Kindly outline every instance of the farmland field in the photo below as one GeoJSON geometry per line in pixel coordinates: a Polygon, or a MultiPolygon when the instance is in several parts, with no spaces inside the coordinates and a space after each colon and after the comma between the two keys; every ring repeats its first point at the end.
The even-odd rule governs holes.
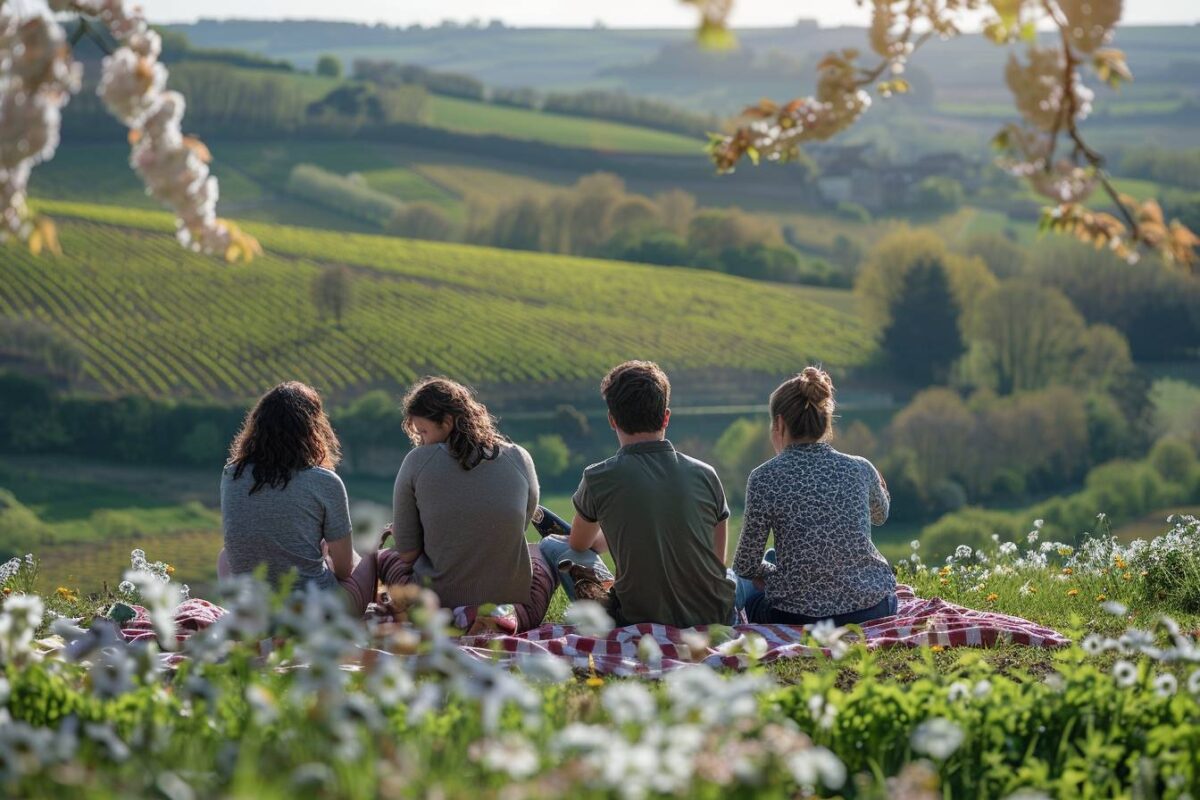
{"type": "Polygon", "coordinates": [[[0,315],[41,320],[63,334],[83,353],[85,374],[103,391],[156,397],[245,398],[284,378],[299,378],[340,393],[404,383],[427,371],[445,371],[478,383],[537,385],[593,377],[613,362],[651,350],[669,369],[781,373],[813,359],[841,368],[864,362],[872,346],[862,321],[845,310],[847,293],[754,283],[713,273],[254,224],[248,226],[269,252],[249,266],[231,266],[184,252],[165,232],[172,225],[166,215],[84,204],[44,203],[43,210],[60,217],[64,257],[41,259],[13,249],[0,270],[0,315]],[[342,325],[319,321],[311,303],[311,279],[332,264],[352,265],[353,302],[342,325]]]}
{"type": "Polygon", "coordinates": [[[434,126],[465,133],[498,135],[516,139],[541,141],[557,146],[637,153],[702,154],[703,142],[680,135],[624,124],[501,106],[435,95],[431,99],[434,126]]]}

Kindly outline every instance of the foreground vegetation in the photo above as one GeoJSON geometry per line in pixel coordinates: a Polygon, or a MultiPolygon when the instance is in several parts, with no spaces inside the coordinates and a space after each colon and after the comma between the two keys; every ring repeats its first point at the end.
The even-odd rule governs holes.
{"type": "MultiPolygon", "coordinates": [[[[0,614],[0,785],[14,796],[60,797],[377,796],[701,796],[1007,797],[1012,796],[1187,796],[1200,789],[1194,750],[1200,743],[1200,675],[1195,592],[1180,592],[1181,582],[1200,586],[1200,522],[1181,518],[1165,536],[1125,547],[1102,535],[1077,548],[1041,539],[1036,527],[1021,545],[961,550],[940,567],[907,560],[900,573],[924,594],[963,592],[973,605],[1022,613],[1069,630],[1076,643],[1064,650],[867,651],[839,630],[813,628],[812,643],[830,652],[768,668],[752,666],[761,645],[752,637],[709,631],[750,664],[746,673],[722,675],[700,665],[669,674],[660,684],[576,675],[553,657],[527,656],[515,673],[466,655],[447,636],[447,619],[422,597],[412,611],[412,624],[367,628],[347,618],[335,595],[312,594],[288,602],[252,580],[229,587],[226,618],[182,645],[183,660],[160,658],[160,647],[176,648],[170,611],[182,596],[166,564],[149,562],[139,550],[115,596],[80,598],[65,587],[45,599],[30,593],[38,562],[19,558],[0,568],[4,594],[0,614]],[[133,601],[148,607],[155,637],[125,646],[111,627],[133,601]]],[[[652,671],[658,657],[648,644],[638,649],[652,671]]],[[[582,608],[567,615],[583,624],[589,616],[582,608]]]]}

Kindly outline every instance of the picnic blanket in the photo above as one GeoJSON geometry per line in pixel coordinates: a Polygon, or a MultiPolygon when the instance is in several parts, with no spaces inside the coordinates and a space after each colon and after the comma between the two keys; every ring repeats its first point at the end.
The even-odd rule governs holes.
{"type": "MultiPolygon", "coordinates": [[[[605,637],[581,636],[572,626],[550,623],[524,633],[513,635],[489,635],[462,637],[458,645],[475,657],[515,664],[530,654],[549,654],[566,660],[579,672],[621,676],[655,675],[699,663],[733,669],[745,668],[750,659],[727,644],[710,644],[703,652],[694,652],[692,631],[706,633],[706,628],[681,629],[659,624],[641,624],[615,628],[605,637]],[[639,643],[648,634],[662,651],[661,661],[647,665],[638,656],[639,643]]],[[[897,588],[898,614],[862,625],[867,647],[992,647],[1008,643],[1044,648],[1059,648],[1070,642],[1058,632],[1025,619],[989,611],[969,609],[937,598],[919,599],[908,585],[897,588]]],[[[803,627],[747,624],[733,627],[734,637],[750,633],[762,636],[767,646],[758,663],[769,663],[783,659],[828,655],[828,650],[812,644],[803,627]]],[[[225,611],[218,606],[198,598],[183,602],[176,611],[177,636],[181,641],[216,621],[225,611]]],[[[145,609],[135,606],[136,616],[121,628],[127,642],[154,636],[145,609]]]]}

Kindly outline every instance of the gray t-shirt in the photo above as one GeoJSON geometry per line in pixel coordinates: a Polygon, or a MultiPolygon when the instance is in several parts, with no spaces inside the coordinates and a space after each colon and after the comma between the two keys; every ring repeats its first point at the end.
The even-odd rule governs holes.
{"type": "Polygon", "coordinates": [[[347,494],[343,483],[335,472],[319,467],[297,471],[282,490],[264,485],[257,492],[249,494],[254,484],[253,465],[246,465],[239,479],[234,479],[235,466],[227,465],[223,471],[220,488],[224,545],[231,569],[236,574],[251,573],[261,564],[267,564],[269,581],[276,582],[291,569],[297,570],[301,582],[316,581],[323,589],[337,586],[336,577],[328,568],[322,554],[321,540],[332,542],[352,534],[347,494]]]}
{"type": "Polygon", "coordinates": [[[653,622],[682,627],[709,624],[728,624],[734,611],[734,583],[726,578],[726,569],[713,547],[714,526],[731,516],[719,477],[710,465],[676,451],[669,440],[629,444],[608,460],[588,467],[573,498],[576,509],[583,518],[601,525],[618,572],[614,587],[623,624],[653,622]]]}
{"type": "Polygon", "coordinates": [[[520,446],[504,443],[496,459],[483,461],[466,471],[443,444],[419,446],[408,453],[398,473],[394,490],[394,535],[398,552],[422,550],[413,570],[420,583],[434,590],[445,607],[529,602],[532,573],[524,532],[540,499],[535,467],[528,453],[520,446]]]}

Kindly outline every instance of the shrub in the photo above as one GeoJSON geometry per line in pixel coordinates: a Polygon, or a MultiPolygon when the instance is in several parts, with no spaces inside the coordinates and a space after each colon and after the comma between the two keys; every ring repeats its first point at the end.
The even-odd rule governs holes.
{"type": "Polygon", "coordinates": [[[1171,517],[1173,528],[1164,536],[1156,538],[1137,550],[1131,562],[1134,569],[1145,573],[1143,584],[1145,597],[1148,601],[1164,604],[1185,612],[1200,613],[1200,520],[1189,516],[1171,517]]]}

